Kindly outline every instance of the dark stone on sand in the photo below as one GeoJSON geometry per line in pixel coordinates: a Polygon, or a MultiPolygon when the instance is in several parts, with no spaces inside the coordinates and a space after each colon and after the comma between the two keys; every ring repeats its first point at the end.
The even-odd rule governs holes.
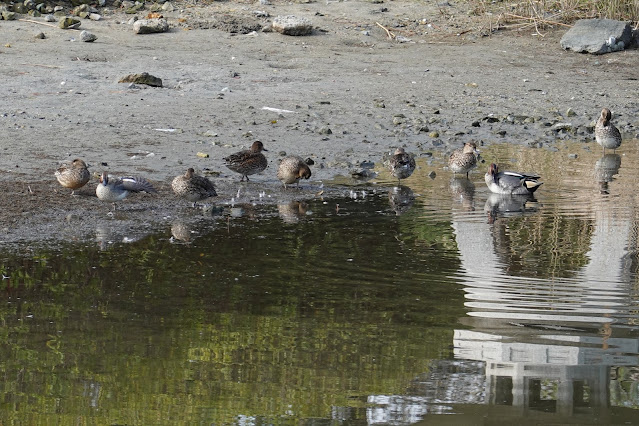
{"type": "Polygon", "coordinates": [[[159,78],[149,74],[145,72],[138,74],[131,74],[126,76],[119,80],[119,83],[126,83],[143,84],[155,87],[162,87],[162,80],[159,78]]]}

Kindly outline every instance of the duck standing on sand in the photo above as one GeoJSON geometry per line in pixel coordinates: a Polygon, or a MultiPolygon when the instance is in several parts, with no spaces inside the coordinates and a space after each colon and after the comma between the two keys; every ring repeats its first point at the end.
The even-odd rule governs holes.
{"type": "Polygon", "coordinates": [[[497,165],[493,163],[490,166],[489,170],[485,175],[485,181],[488,187],[493,193],[513,195],[532,195],[543,183],[536,181],[541,177],[536,175],[528,175],[516,172],[504,171],[506,172],[499,172],[497,165]]]}
{"type": "Polygon", "coordinates": [[[108,175],[107,172],[103,172],[100,178],[100,182],[96,188],[96,195],[100,200],[114,203],[127,197],[132,192],[138,192],[157,193],[154,187],[143,177],[124,177],[120,178],[108,175]]]}
{"type": "Polygon", "coordinates": [[[297,183],[298,188],[299,186],[299,179],[309,179],[312,174],[309,166],[300,156],[286,156],[281,161],[277,173],[277,178],[284,184],[285,190],[287,184],[297,183]]]}
{"type": "Polygon", "coordinates": [[[255,141],[249,150],[241,151],[230,155],[224,158],[227,167],[231,170],[241,174],[242,178],[243,182],[245,177],[248,182],[249,180],[248,175],[259,173],[266,169],[268,163],[266,158],[262,153],[262,151],[267,151],[261,141],[255,141]]]}
{"type": "Polygon", "coordinates": [[[193,168],[189,168],[184,175],[180,175],[174,178],[172,182],[172,188],[175,194],[193,203],[193,207],[195,207],[197,202],[217,195],[214,185],[208,178],[201,176],[195,174],[195,170],[193,168]]]}
{"type": "Polygon", "coordinates": [[[74,191],[82,187],[89,181],[90,175],[86,163],[80,159],[74,159],[70,165],[64,164],[62,165],[56,170],[55,175],[58,181],[63,187],[72,189],[71,195],[75,195],[74,191]]]}
{"type": "Polygon", "coordinates": [[[602,146],[605,154],[605,149],[611,149],[616,150],[621,145],[622,139],[619,131],[610,121],[612,116],[611,111],[607,108],[603,108],[600,116],[595,125],[595,138],[597,143],[602,146]]]}
{"type": "Polygon", "coordinates": [[[394,155],[391,156],[388,163],[388,167],[391,175],[398,179],[398,185],[400,181],[401,183],[401,179],[405,179],[411,176],[414,171],[416,167],[415,161],[412,155],[406,152],[403,147],[398,147],[395,151],[394,155]]]}
{"type": "Polygon", "coordinates": [[[477,159],[479,155],[479,151],[477,150],[477,146],[475,142],[466,142],[463,147],[456,150],[449,156],[449,169],[455,174],[464,174],[465,172],[467,178],[470,171],[477,166],[477,159]]]}

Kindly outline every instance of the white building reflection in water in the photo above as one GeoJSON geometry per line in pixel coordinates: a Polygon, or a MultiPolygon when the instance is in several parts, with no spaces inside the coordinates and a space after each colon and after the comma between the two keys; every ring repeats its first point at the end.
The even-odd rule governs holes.
{"type": "MultiPolygon", "coordinates": [[[[487,201],[483,207],[460,202],[453,206],[452,223],[461,263],[458,279],[465,292],[467,316],[459,321],[468,328],[453,331],[454,360],[433,360],[432,369],[414,380],[406,396],[375,395],[368,398],[367,420],[369,424],[452,424],[456,425],[497,423],[502,424],[635,424],[639,423],[639,347],[636,286],[637,276],[637,226],[633,199],[624,201],[597,190],[594,199],[577,206],[559,205],[560,201],[546,210],[531,199],[510,200],[485,194],[487,201]],[[530,270],[532,262],[516,264],[515,237],[510,234],[511,219],[548,214],[542,219],[552,221],[563,212],[568,214],[560,219],[587,228],[587,245],[582,245],[585,260],[578,269],[550,278],[530,270]],[[456,414],[451,416],[427,416],[439,413],[456,414]]],[[[571,236],[554,235],[557,240],[571,236]]],[[[473,193],[475,200],[484,198],[473,193]]]]}

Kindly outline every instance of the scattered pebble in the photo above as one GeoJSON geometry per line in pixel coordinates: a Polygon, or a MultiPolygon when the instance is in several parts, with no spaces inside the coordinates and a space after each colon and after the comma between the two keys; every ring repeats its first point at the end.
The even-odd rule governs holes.
{"type": "Polygon", "coordinates": [[[143,84],[155,87],[162,87],[162,80],[159,78],[149,74],[145,72],[138,74],[131,74],[124,77],[117,82],[122,83],[126,83],[143,84]]]}
{"type": "Polygon", "coordinates": [[[96,40],[97,40],[97,36],[89,31],[83,30],[80,35],[80,40],[84,42],[92,42],[96,40]]]}
{"type": "Polygon", "coordinates": [[[161,18],[159,19],[151,19],[137,20],[133,25],[133,29],[136,34],[141,34],[160,33],[169,31],[169,26],[166,19],[161,18]]]}
{"type": "Polygon", "coordinates": [[[293,36],[303,36],[311,34],[313,28],[311,21],[306,18],[292,15],[287,15],[283,16],[281,15],[273,19],[272,28],[281,34],[293,36]]]}

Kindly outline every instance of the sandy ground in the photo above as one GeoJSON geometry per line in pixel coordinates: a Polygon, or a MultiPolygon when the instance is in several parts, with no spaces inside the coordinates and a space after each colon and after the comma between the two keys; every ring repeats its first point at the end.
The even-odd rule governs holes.
{"type": "MultiPolygon", "coordinates": [[[[99,220],[109,220],[129,229],[144,229],[189,207],[170,193],[170,180],[190,166],[209,174],[219,187],[217,203],[225,204],[237,196],[239,176],[224,167],[222,158],[260,139],[268,150],[269,168],[241,188],[239,202],[311,196],[338,175],[347,175],[363,162],[379,163],[384,154],[400,144],[417,155],[443,155],[471,138],[483,142],[551,145],[557,137],[591,141],[587,128],[604,105],[612,109],[618,126],[633,138],[639,129],[639,52],[635,50],[597,57],[563,51],[558,44],[564,28],[535,37],[534,30],[489,32],[488,18],[469,16],[463,4],[448,6],[403,0],[380,3],[357,1],[271,4],[224,2],[198,8],[176,3],[176,11],[163,13],[173,28],[166,34],[136,35],[126,21],[132,16],[107,8],[101,21],[82,20],[82,27],[99,36],[94,43],[79,42],[79,31],[62,30],[31,22],[0,20],[0,74],[4,95],[0,100],[0,189],[3,193],[0,225],[3,242],[80,238],[99,220]],[[80,157],[91,164],[90,171],[144,175],[159,188],[159,196],[133,196],[121,203],[115,216],[107,215],[110,207],[95,198],[95,178],[74,197],[58,185],[52,173],[61,162],[80,157]],[[285,153],[314,158],[312,185],[293,194],[281,190],[276,178],[277,160],[285,153]],[[255,25],[266,28],[274,16],[290,14],[310,18],[316,30],[308,37],[292,37],[273,32],[232,33],[255,25]],[[162,88],[117,83],[126,74],[147,72],[164,80],[162,88]],[[552,124],[569,121],[577,131],[573,136],[551,131],[552,124]],[[390,40],[382,26],[410,41],[390,40]],[[42,30],[45,40],[33,37],[42,30]],[[279,113],[263,107],[287,110],[279,113]],[[570,107],[577,115],[566,116],[570,107]],[[521,122],[531,116],[535,123],[521,122]]],[[[330,194],[331,184],[322,189],[330,194]]]]}

